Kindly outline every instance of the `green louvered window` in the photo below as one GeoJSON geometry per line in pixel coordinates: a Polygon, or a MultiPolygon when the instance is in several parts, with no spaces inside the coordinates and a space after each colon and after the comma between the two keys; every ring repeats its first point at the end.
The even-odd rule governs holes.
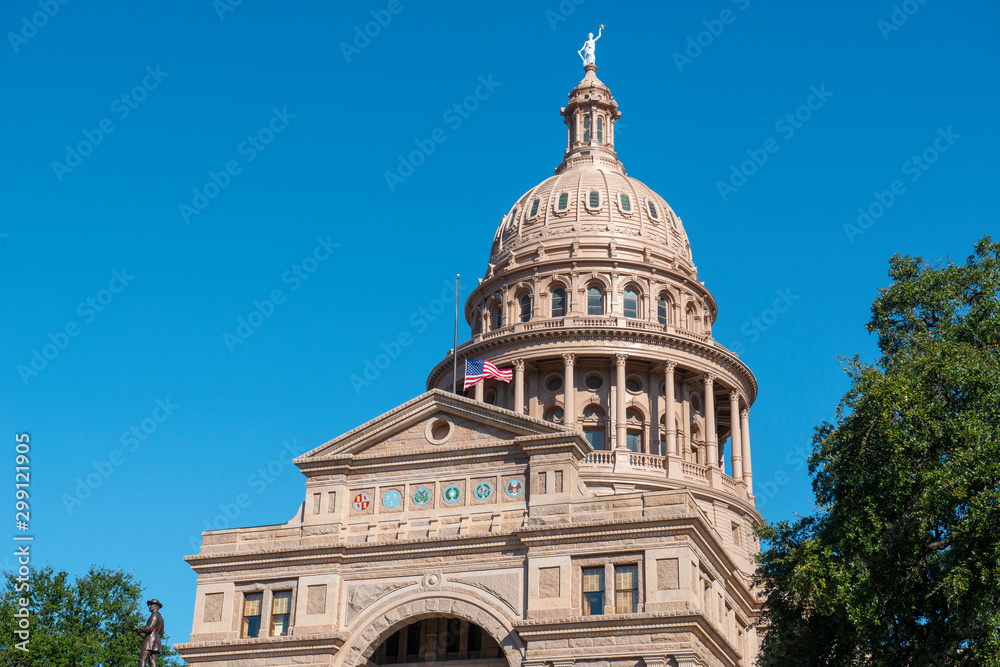
{"type": "Polygon", "coordinates": [[[563,193],[559,195],[559,197],[557,206],[557,210],[561,211],[565,210],[568,206],[568,193],[563,193]]]}
{"type": "Polygon", "coordinates": [[[589,194],[589,208],[598,208],[600,205],[600,196],[599,192],[595,191],[591,191],[589,194]]]}

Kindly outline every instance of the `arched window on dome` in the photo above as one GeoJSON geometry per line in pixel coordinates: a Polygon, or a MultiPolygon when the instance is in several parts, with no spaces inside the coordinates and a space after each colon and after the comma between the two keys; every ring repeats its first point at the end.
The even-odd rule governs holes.
{"type": "Polygon", "coordinates": [[[497,329],[503,326],[503,312],[501,304],[497,304],[493,309],[491,313],[492,329],[497,329]]]}
{"type": "Polygon", "coordinates": [[[539,207],[540,203],[540,199],[535,198],[533,201],[530,210],[529,217],[534,218],[537,214],[539,207]]]}
{"type": "Polygon", "coordinates": [[[658,298],[657,303],[657,317],[659,324],[664,325],[670,323],[672,307],[670,300],[666,293],[661,293],[658,298]]]}
{"type": "Polygon", "coordinates": [[[655,220],[659,220],[659,216],[657,208],[655,203],[651,200],[647,201],[648,208],[651,218],[655,220]]]}
{"type": "Polygon", "coordinates": [[[584,115],[582,120],[583,124],[583,143],[590,143],[591,131],[591,117],[588,115],[584,115]]]}
{"type": "Polygon", "coordinates": [[[626,410],[626,424],[627,428],[626,435],[626,446],[628,450],[637,453],[642,452],[643,445],[644,418],[642,412],[635,408],[630,408],[626,410]]]}
{"type": "Polygon", "coordinates": [[[659,424],[659,456],[666,456],[666,426],[665,415],[660,417],[659,424]]]}
{"type": "Polygon", "coordinates": [[[623,309],[625,318],[636,319],[639,317],[639,296],[636,290],[632,286],[625,289],[623,296],[623,309]]]}
{"type": "Polygon", "coordinates": [[[519,318],[521,322],[526,322],[530,320],[532,312],[532,299],[530,294],[524,294],[518,299],[519,307],[519,318]]]}
{"type": "Polygon", "coordinates": [[[551,291],[551,317],[565,317],[567,310],[567,297],[566,290],[561,287],[558,287],[551,291]]]}
{"type": "Polygon", "coordinates": [[[603,288],[597,285],[591,285],[587,290],[587,313],[592,316],[596,315],[599,316],[604,314],[604,292],[603,288]]]}
{"type": "Polygon", "coordinates": [[[603,143],[603,118],[599,115],[596,122],[597,136],[597,143],[603,143]]]}
{"type": "Polygon", "coordinates": [[[693,307],[688,306],[685,311],[685,328],[689,331],[694,331],[694,320],[695,320],[693,307]]]}
{"type": "Polygon", "coordinates": [[[594,450],[601,450],[605,449],[605,439],[606,421],[604,412],[597,404],[593,404],[586,407],[583,413],[582,426],[585,437],[594,450]]]}
{"type": "Polygon", "coordinates": [[[475,335],[482,333],[482,327],[483,313],[481,309],[477,309],[473,317],[472,324],[472,334],[475,335]]]}

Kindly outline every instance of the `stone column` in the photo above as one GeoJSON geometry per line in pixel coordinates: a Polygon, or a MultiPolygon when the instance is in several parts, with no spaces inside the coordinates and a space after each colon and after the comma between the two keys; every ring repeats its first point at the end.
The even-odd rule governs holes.
{"type": "Polygon", "coordinates": [[[730,405],[731,437],[731,451],[732,477],[739,484],[742,480],[743,475],[742,454],[742,442],[739,413],[739,391],[733,390],[729,393],[730,405]]]}
{"type": "Polygon", "coordinates": [[[564,425],[574,428],[576,427],[577,419],[575,404],[575,395],[574,372],[575,355],[571,353],[563,353],[564,367],[564,425]]]}
{"type": "Polygon", "coordinates": [[[616,438],[616,449],[626,449],[626,425],[627,425],[625,412],[626,386],[626,368],[627,354],[615,354],[616,378],[616,408],[615,412],[616,438]]]}
{"type": "Polygon", "coordinates": [[[705,423],[706,462],[709,467],[717,468],[719,463],[715,416],[714,393],[714,384],[715,376],[711,374],[703,375],[704,391],[705,423]]]}
{"type": "Polygon", "coordinates": [[[675,410],[675,394],[674,373],[676,366],[676,362],[668,362],[664,365],[665,377],[665,428],[667,452],[668,455],[678,455],[675,410]]]}
{"type": "Polygon", "coordinates": [[[749,426],[748,421],[750,409],[747,407],[740,412],[742,444],[743,470],[743,480],[746,486],[748,496],[753,497],[752,486],[752,480],[751,457],[749,431],[749,426]]]}
{"type": "Polygon", "coordinates": [[[481,380],[474,385],[474,399],[478,402],[483,402],[484,396],[484,388],[485,380],[481,380]]]}
{"type": "Polygon", "coordinates": [[[514,411],[520,415],[524,413],[524,372],[525,364],[523,359],[517,359],[513,361],[514,373],[514,411]]]}

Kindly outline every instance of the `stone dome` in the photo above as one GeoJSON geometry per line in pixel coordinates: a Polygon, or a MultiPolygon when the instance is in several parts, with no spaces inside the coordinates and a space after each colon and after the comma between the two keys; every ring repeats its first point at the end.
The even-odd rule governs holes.
{"type": "Polygon", "coordinates": [[[491,263],[497,264],[502,256],[527,244],[545,244],[548,239],[555,243],[566,237],[597,236],[635,242],[644,246],[655,245],[692,265],[690,246],[681,221],[666,201],[641,181],[627,176],[623,171],[600,164],[574,164],[545,180],[521,196],[503,218],[496,232],[491,252],[491,263]]]}

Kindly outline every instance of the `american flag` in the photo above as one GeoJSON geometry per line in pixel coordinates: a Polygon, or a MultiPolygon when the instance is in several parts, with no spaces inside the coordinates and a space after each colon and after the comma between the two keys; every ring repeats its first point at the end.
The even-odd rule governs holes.
{"type": "Polygon", "coordinates": [[[464,389],[467,389],[487,377],[491,377],[502,381],[506,383],[510,382],[513,374],[511,369],[498,369],[492,362],[485,360],[474,359],[472,360],[466,360],[466,371],[465,376],[464,389]]]}

